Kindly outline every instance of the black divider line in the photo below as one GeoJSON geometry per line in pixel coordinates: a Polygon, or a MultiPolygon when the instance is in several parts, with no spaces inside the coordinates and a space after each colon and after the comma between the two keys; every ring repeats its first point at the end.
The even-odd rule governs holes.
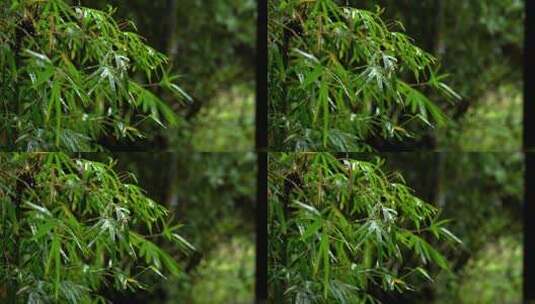
{"type": "Polygon", "coordinates": [[[267,233],[268,235],[267,226],[267,194],[268,190],[267,183],[267,173],[268,158],[266,152],[257,153],[258,161],[258,183],[257,191],[258,195],[257,204],[257,237],[256,260],[256,303],[266,303],[268,294],[267,287],[267,273],[268,261],[267,252],[268,248],[267,233]]]}
{"type": "Polygon", "coordinates": [[[535,248],[535,230],[535,217],[533,216],[535,213],[535,204],[531,203],[535,201],[535,153],[526,153],[525,158],[525,194],[524,217],[524,285],[524,294],[525,304],[535,300],[535,262],[534,258],[535,248]]]}

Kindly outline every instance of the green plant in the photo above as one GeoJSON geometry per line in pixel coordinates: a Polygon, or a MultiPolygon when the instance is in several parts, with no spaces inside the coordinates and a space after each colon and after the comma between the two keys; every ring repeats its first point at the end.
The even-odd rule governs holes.
{"type": "Polygon", "coordinates": [[[481,303],[520,303],[521,299],[522,263],[518,256],[522,252],[521,247],[523,231],[521,218],[523,213],[524,158],[522,153],[458,153],[415,152],[411,153],[385,153],[380,155],[386,159],[385,164],[390,170],[401,172],[407,184],[411,185],[417,195],[440,206],[441,217],[454,220],[448,224],[448,229],[463,240],[462,248],[448,248],[439,242],[437,246],[448,259],[453,273],[442,273],[437,276],[433,285],[429,285],[419,292],[403,295],[399,301],[403,303],[474,303],[474,301],[481,303]],[[500,288],[485,288],[485,286],[500,286],[500,288]],[[511,263],[509,259],[520,262],[511,263]],[[489,289],[488,293],[481,292],[489,289]],[[494,297],[494,301],[487,300],[494,297]]]}
{"type": "Polygon", "coordinates": [[[116,174],[112,168],[114,162],[104,163],[85,160],[58,153],[42,154],[32,153],[0,154],[0,240],[1,244],[0,259],[0,300],[10,303],[107,303],[102,294],[106,289],[125,290],[134,290],[145,287],[142,278],[149,273],[162,277],[164,269],[175,275],[181,274],[181,269],[171,256],[154,243],[153,239],[162,238],[171,242],[185,253],[194,248],[176,232],[180,225],[171,226],[167,219],[167,210],[146,196],[141,188],[124,180],[135,179],[133,175],[116,174]]]}
{"type": "MultiPolygon", "coordinates": [[[[443,82],[445,76],[437,73],[438,67],[435,58],[415,45],[410,38],[401,32],[392,31],[393,25],[385,23],[381,18],[381,11],[374,12],[340,5],[334,0],[303,1],[297,0],[269,0],[269,90],[270,146],[276,150],[309,150],[368,151],[373,150],[373,141],[384,140],[402,140],[422,135],[421,128],[442,125],[447,119],[438,105],[427,97],[428,91],[433,91],[451,100],[461,98],[443,82]]],[[[401,23],[395,23],[399,29],[403,30],[401,23]]]]}
{"type": "Polygon", "coordinates": [[[182,255],[172,244],[161,244],[182,265],[185,271],[179,277],[171,277],[167,280],[155,280],[148,291],[122,294],[109,298],[115,303],[145,303],[149,304],[176,303],[178,298],[181,303],[250,303],[254,300],[255,216],[256,186],[256,153],[192,153],[186,149],[171,153],[113,153],[120,171],[132,172],[149,195],[157,201],[162,202],[183,226],[179,233],[196,247],[196,252],[187,256],[182,255]]]}
{"type": "Polygon", "coordinates": [[[193,102],[176,108],[178,114],[187,120],[177,128],[169,128],[163,132],[155,130],[158,134],[152,138],[164,137],[169,147],[187,147],[197,151],[245,151],[252,150],[254,146],[254,115],[256,24],[257,0],[175,0],[146,2],[146,0],[81,0],[85,5],[102,9],[111,4],[118,8],[116,16],[134,21],[143,37],[147,38],[148,43],[168,55],[172,71],[181,74],[180,85],[192,98],[193,102]],[[232,101],[227,99],[232,95],[232,101]]]}
{"type": "Polygon", "coordinates": [[[449,272],[449,265],[438,246],[434,246],[431,239],[444,241],[449,244],[462,242],[444,226],[448,221],[439,219],[439,210],[415,196],[399,174],[384,174],[381,161],[369,162],[345,158],[339,159],[328,153],[273,154],[270,159],[268,180],[269,184],[269,262],[270,298],[277,303],[379,303],[394,294],[410,291],[422,286],[425,280],[433,281],[431,273],[436,267],[449,272]]]}
{"type": "Polygon", "coordinates": [[[166,74],[166,57],[145,44],[142,37],[126,29],[135,30],[134,24],[126,21],[119,23],[112,18],[113,10],[101,11],[77,5],[71,5],[69,1],[61,0],[40,1],[34,0],[18,0],[14,1],[3,1],[0,5],[0,122],[0,148],[9,151],[92,151],[102,149],[97,142],[101,137],[107,135],[119,139],[134,139],[144,136],[138,126],[148,119],[160,125],[177,123],[178,119],[171,108],[158,97],[150,88],[155,87],[166,89],[179,98],[190,98],[183,90],[171,82],[176,78],[166,74]]]}
{"type": "MultiPolygon", "coordinates": [[[[517,100],[517,95],[522,95],[523,87],[523,60],[525,5],[525,0],[488,0],[448,1],[426,0],[401,2],[397,0],[346,0],[349,4],[362,9],[372,10],[378,5],[385,8],[384,19],[401,21],[417,45],[430,52],[440,60],[442,71],[449,74],[448,84],[463,97],[462,101],[444,109],[451,122],[442,128],[444,132],[429,134],[434,137],[431,143],[422,143],[419,147],[444,150],[515,151],[521,148],[521,123],[516,118],[522,115],[522,106],[517,100]],[[511,114],[512,121],[503,124],[506,113],[511,114]],[[459,133],[469,133],[471,138],[459,138],[459,133]],[[459,42],[460,37],[470,37],[459,42]]],[[[430,99],[436,100],[437,96],[430,99]]]]}

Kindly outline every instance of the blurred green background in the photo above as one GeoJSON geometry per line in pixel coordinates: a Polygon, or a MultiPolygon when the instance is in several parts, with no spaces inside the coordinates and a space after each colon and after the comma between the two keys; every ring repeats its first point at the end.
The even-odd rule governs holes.
{"type": "MultiPolygon", "coordinates": [[[[135,174],[141,187],[146,190],[149,196],[169,209],[176,222],[184,226],[178,232],[196,248],[196,252],[188,255],[181,254],[174,244],[158,243],[165,249],[179,262],[184,272],[180,278],[169,277],[165,280],[153,274],[144,273],[145,279],[151,287],[144,291],[117,293],[103,289],[103,294],[114,303],[143,303],[147,304],[166,303],[254,303],[256,240],[255,234],[256,202],[256,153],[152,153],[136,152],[134,153],[115,153],[111,156],[117,161],[116,171],[120,174],[126,172],[131,172],[135,174]]],[[[83,156],[99,160],[109,159],[110,155],[89,153],[83,156]]]]}

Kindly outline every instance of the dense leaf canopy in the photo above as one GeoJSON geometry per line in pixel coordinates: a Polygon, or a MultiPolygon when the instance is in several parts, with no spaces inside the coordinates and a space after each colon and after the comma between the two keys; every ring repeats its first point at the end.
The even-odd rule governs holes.
{"type": "Polygon", "coordinates": [[[431,89],[448,100],[460,99],[459,95],[443,82],[444,76],[437,73],[438,66],[435,58],[415,45],[410,37],[404,34],[402,24],[382,21],[381,11],[369,11],[339,5],[337,1],[329,0],[307,1],[282,0],[270,1],[269,38],[269,107],[271,148],[277,150],[313,150],[366,151],[373,150],[373,139],[402,140],[417,135],[416,128],[429,127],[443,124],[446,119],[439,104],[425,96],[431,89]]]}
{"type": "Polygon", "coordinates": [[[175,79],[166,74],[166,57],[145,44],[143,40],[135,31],[135,26],[127,21],[119,23],[112,18],[113,10],[101,11],[80,6],[74,6],[63,0],[40,1],[25,0],[0,3],[0,68],[2,75],[0,82],[0,145],[3,150],[46,151],[92,151],[100,149],[97,140],[105,134],[117,138],[139,138],[143,135],[137,126],[148,119],[160,125],[177,123],[177,118],[171,108],[152,92],[152,87],[166,88],[180,99],[189,98],[181,88],[171,82],[175,79]]]}
{"type": "Polygon", "coordinates": [[[432,278],[429,272],[435,265],[448,272],[448,262],[441,252],[430,243],[430,239],[461,243],[461,241],[444,226],[448,221],[438,219],[438,209],[415,196],[399,175],[383,173],[381,161],[368,162],[345,158],[339,159],[328,153],[301,154],[275,154],[270,158],[269,187],[269,271],[271,297],[278,302],[288,299],[297,303],[378,303],[390,295],[420,288],[421,283],[432,278]]]}
{"type": "Polygon", "coordinates": [[[181,226],[170,226],[165,208],[146,196],[141,188],[127,180],[135,182],[134,176],[115,173],[112,168],[113,163],[100,163],[57,153],[45,154],[0,154],[0,207],[1,212],[0,233],[2,245],[0,264],[0,299],[6,298],[12,303],[106,303],[101,293],[108,288],[120,290],[145,288],[139,276],[147,271],[162,277],[164,269],[175,275],[180,274],[182,270],[173,258],[152,241],[156,238],[166,238],[184,253],[195,249],[177,231],[181,226]]]}

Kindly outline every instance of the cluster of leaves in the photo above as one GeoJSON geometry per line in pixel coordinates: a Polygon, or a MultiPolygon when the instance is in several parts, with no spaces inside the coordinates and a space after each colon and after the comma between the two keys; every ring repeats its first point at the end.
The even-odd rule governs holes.
{"type": "Polygon", "coordinates": [[[347,158],[339,159],[328,153],[282,154],[271,154],[268,177],[269,200],[269,264],[270,298],[281,303],[287,300],[297,303],[379,303],[394,294],[414,290],[426,280],[432,281],[429,271],[437,267],[448,272],[448,262],[441,252],[432,245],[429,239],[442,240],[448,244],[461,241],[445,227],[447,220],[438,220],[438,209],[416,197],[406,185],[400,175],[383,173],[381,161],[370,162],[354,160],[347,158]]]}
{"type": "Polygon", "coordinates": [[[163,269],[174,275],[180,274],[182,270],[171,256],[154,243],[151,239],[159,237],[171,242],[185,253],[194,249],[178,232],[180,225],[172,226],[167,220],[167,210],[146,196],[141,188],[134,184],[127,183],[126,179],[136,179],[129,174],[118,174],[113,171],[113,162],[103,163],[76,158],[60,153],[40,154],[0,154],[0,205],[1,209],[0,236],[2,250],[0,254],[0,298],[12,303],[107,303],[102,293],[108,288],[123,290],[134,290],[145,287],[139,276],[147,272],[164,278],[163,269]]]}
{"type": "Polygon", "coordinates": [[[187,150],[170,153],[118,153],[113,155],[118,161],[118,168],[122,171],[133,172],[150,197],[165,204],[171,214],[175,216],[176,220],[184,225],[181,229],[181,235],[194,245],[197,250],[194,254],[183,256],[172,244],[164,243],[160,245],[173,255],[186,271],[181,276],[162,280],[156,280],[148,292],[118,295],[111,300],[121,303],[175,303],[179,299],[185,303],[206,303],[206,297],[211,296],[214,302],[252,302],[254,298],[254,253],[249,252],[255,245],[256,161],[256,153],[192,153],[187,150]]]}
{"type": "Polygon", "coordinates": [[[421,152],[419,153],[394,153],[382,154],[387,160],[388,167],[401,172],[408,183],[414,186],[415,191],[418,195],[436,203],[441,209],[443,217],[456,219],[449,226],[451,231],[462,238],[464,246],[461,250],[445,250],[454,273],[441,276],[435,280],[435,284],[428,286],[425,291],[418,294],[408,295],[403,298],[404,302],[413,303],[429,303],[430,299],[435,299],[437,303],[474,303],[473,299],[480,297],[505,297],[518,300],[504,300],[504,304],[521,302],[522,293],[518,283],[522,280],[522,263],[510,263],[503,258],[512,259],[519,254],[517,246],[522,243],[523,233],[522,227],[524,174],[524,162],[522,153],[441,153],[421,152]],[[484,286],[500,286],[501,294],[494,293],[498,290],[492,288],[484,295],[480,292],[484,286]],[[489,263],[490,259],[496,262],[489,263]]]}
{"type": "Polygon", "coordinates": [[[188,226],[182,229],[190,241],[203,250],[209,250],[220,240],[219,233],[231,235],[240,234],[242,230],[247,236],[254,225],[254,218],[249,217],[255,209],[257,175],[256,168],[256,153],[192,153],[185,151],[181,152],[150,154],[144,153],[120,153],[114,154],[123,170],[136,173],[135,174],[148,193],[158,201],[166,202],[166,206],[172,211],[176,212],[179,220],[188,222],[188,226]],[[237,217],[241,225],[231,224],[237,217]],[[219,223],[226,227],[218,227],[219,223]],[[213,206],[216,201],[218,206],[213,206]],[[207,231],[213,231],[213,235],[207,231]]]}
{"type": "Polygon", "coordinates": [[[160,51],[166,53],[172,64],[172,71],[181,74],[180,85],[193,99],[192,104],[177,110],[187,118],[176,131],[171,128],[156,131],[164,131],[162,135],[170,141],[171,146],[190,147],[197,151],[239,151],[252,150],[254,146],[254,115],[256,27],[257,0],[182,0],[154,1],[149,3],[145,0],[85,0],[86,5],[101,9],[110,3],[118,8],[117,15],[135,21],[144,37],[160,51]],[[230,95],[233,100],[229,102],[230,95]]]}
{"type": "Polygon", "coordinates": [[[166,74],[166,57],[145,44],[140,36],[127,28],[135,30],[135,26],[129,22],[118,23],[112,18],[113,10],[101,11],[80,6],[75,6],[64,0],[37,1],[31,0],[21,0],[0,3],[0,70],[2,74],[0,81],[0,146],[3,150],[50,151],[93,151],[101,148],[96,142],[102,136],[131,139],[143,137],[138,125],[149,119],[162,126],[166,123],[173,124],[178,120],[172,109],[156,96],[149,87],[156,87],[166,89],[182,100],[188,98],[184,91],[172,82],[175,78],[166,74]],[[141,82],[144,77],[148,83],[141,82]],[[151,81],[157,78],[158,82],[151,81]]]}
{"type": "MultiPolygon", "coordinates": [[[[302,1],[294,0],[270,1],[269,10],[270,14],[268,43],[269,53],[269,96],[270,144],[273,149],[360,151],[368,151],[373,149],[372,141],[389,141],[402,140],[421,135],[414,129],[444,124],[446,118],[440,107],[426,96],[426,91],[435,91],[447,100],[460,99],[459,95],[443,82],[445,75],[438,75],[436,61],[432,56],[413,44],[412,39],[401,32],[392,31],[393,26],[386,24],[381,18],[382,11],[375,12],[342,6],[333,0],[302,1]]],[[[395,23],[399,29],[403,30],[401,23],[395,23]]]]}
{"type": "Polygon", "coordinates": [[[514,234],[521,234],[522,230],[521,223],[518,219],[522,216],[524,184],[524,156],[520,153],[433,153],[424,152],[413,154],[384,154],[391,168],[403,172],[405,178],[414,188],[419,195],[433,200],[442,208],[444,216],[457,219],[452,225],[453,232],[463,236],[464,243],[469,250],[475,252],[484,246],[490,238],[498,238],[506,232],[514,234]],[[487,236],[482,239],[481,235],[487,236]]]}
{"type": "Polygon", "coordinates": [[[520,150],[521,123],[516,122],[511,126],[502,123],[504,109],[521,116],[522,106],[516,102],[515,96],[522,94],[523,49],[525,9],[524,0],[489,0],[445,1],[427,0],[404,2],[393,0],[376,0],[364,1],[348,0],[352,4],[363,9],[371,9],[378,5],[386,8],[385,16],[390,19],[400,20],[418,44],[439,58],[444,71],[451,75],[448,82],[463,98],[462,102],[446,109],[447,115],[452,118],[443,133],[435,134],[440,148],[452,150],[474,149],[482,151],[495,150],[520,150]],[[466,139],[457,135],[464,132],[480,133],[483,140],[476,140],[468,147],[464,146],[466,139]],[[464,116],[470,116],[474,110],[485,119],[484,124],[474,125],[472,119],[463,120],[464,116]],[[495,94],[500,95],[503,89],[510,91],[499,103],[495,101],[495,94]],[[471,37],[461,41],[458,37],[471,37]],[[514,130],[510,135],[505,133],[514,130]],[[509,138],[500,138],[505,135],[509,138]]]}

